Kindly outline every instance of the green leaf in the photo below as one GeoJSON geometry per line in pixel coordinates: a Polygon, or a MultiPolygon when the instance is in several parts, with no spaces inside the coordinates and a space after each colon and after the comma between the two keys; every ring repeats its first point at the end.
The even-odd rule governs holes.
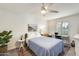
{"type": "Polygon", "coordinates": [[[10,35],[12,31],[4,31],[0,33],[0,44],[3,45],[4,45],[9,42],[12,37],[12,35],[10,35]]]}

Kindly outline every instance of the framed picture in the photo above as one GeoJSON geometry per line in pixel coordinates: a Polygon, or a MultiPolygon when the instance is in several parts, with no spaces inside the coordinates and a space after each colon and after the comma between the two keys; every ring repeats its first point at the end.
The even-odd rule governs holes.
{"type": "Polygon", "coordinates": [[[36,32],[37,30],[37,25],[35,24],[28,24],[28,32],[36,32]]]}

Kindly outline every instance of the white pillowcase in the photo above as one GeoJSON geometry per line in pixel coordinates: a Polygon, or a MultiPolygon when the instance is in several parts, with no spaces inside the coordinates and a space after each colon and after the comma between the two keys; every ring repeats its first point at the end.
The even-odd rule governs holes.
{"type": "Polygon", "coordinates": [[[40,33],[36,32],[29,32],[28,34],[28,38],[27,39],[35,38],[36,37],[40,37],[41,36],[40,33]]]}

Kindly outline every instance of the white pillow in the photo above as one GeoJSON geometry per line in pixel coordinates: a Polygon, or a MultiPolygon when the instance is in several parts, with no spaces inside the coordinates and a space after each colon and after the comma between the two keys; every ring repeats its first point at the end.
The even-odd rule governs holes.
{"type": "Polygon", "coordinates": [[[28,35],[28,39],[29,39],[41,36],[40,33],[36,32],[29,32],[28,35]]]}
{"type": "Polygon", "coordinates": [[[37,32],[36,35],[38,37],[42,36],[41,35],[41,34],[37,32]]]}

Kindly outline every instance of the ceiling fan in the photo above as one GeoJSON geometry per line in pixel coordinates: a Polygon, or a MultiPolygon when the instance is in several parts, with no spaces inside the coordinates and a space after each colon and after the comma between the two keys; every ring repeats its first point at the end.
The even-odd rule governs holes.
{"type": "Polygon", "coordinates": [[[52,13],[59,13],[59,11],[55,10],[51,10],[47,8],[51,7],[49,6],[44,3],[42,3],[41,9],[41,13],[44,15],[49,12],[52,13]]]}

